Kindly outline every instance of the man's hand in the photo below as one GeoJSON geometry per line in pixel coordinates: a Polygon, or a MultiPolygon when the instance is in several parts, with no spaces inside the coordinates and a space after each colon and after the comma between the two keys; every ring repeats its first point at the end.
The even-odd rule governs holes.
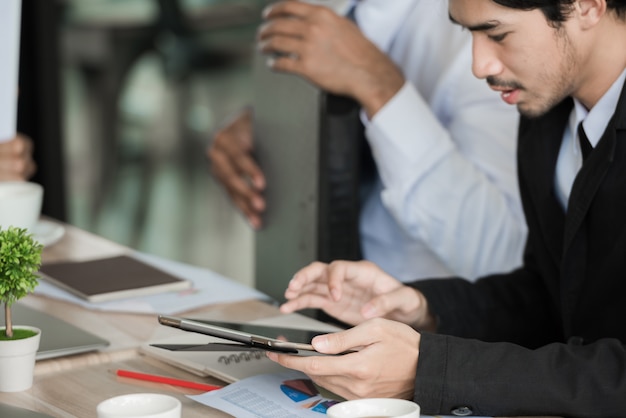
{"type": "Polygon", "coordinates": [[[346,331],[318,336],[312,340],[313,347],[321,353],[335,354],[350,350],[359,350],[353,353],[335,356],[298,356],[268,352],[267,357],[286,367],[304,372],[317,384],[347,399],[371,397],[387,397],[412,399],[419,354],[420,334],[406,325],[398,322],[382,319],[373,319],[346,331]]]}
{"type": "Polygon", "coordinates": [[[33,149],[33,144],[31,139],[18,133],[15,138],[7,142],[0,142],[0,180],[4,181],[17,180],[27,180],[36,172],[36,165],[32,157],[33,149]]]}
{"type": "Polygon", "coordinates": [[[265,208],[265,202],[262,193],[265,188],[265,177],[253,158],[252,121],[251,111],[247,110],[236,118],[236,119],[216,133],[213,140],[207,150],[207,154],[211,162],[212,172],[225,188],[235,205],[241,210],[251,226],[256,229],[262,226],[261,216],[265,208]]]}
{"type": "Polygon", "coordinates": [[[400,90],[404,83],[404,77],[396,65],[381,51],[363,35],[355,24],[347,19],[338,15],[328,8],[297,1],[287,1],[274,4],[265,11],[264,16],[268,21],[260,27],[258,34],[260,51],[274,56],[269,61],[273,69],[297,74],[306,78],[323,89],[336,94],[350,96],[359,102],[370,118],[375,114],[400,90]]]}
{"type": "Polygon", "coordinates": [[[353,325],[359,324],[371,318],[382,317],[407,324],[417,329],[435,331],[435,320],[429,313],[426,299],[420,292],[403,284],[386,273],[373,263],[366,261],[355,262],[343,261],[336,261],[330,264],[315,262],[297,272],[291,280],[285,293],[287,302],[281,306],[281,312],[288,313],[307,308],[320,308],[330,315],[346,323],[353,325]]]}

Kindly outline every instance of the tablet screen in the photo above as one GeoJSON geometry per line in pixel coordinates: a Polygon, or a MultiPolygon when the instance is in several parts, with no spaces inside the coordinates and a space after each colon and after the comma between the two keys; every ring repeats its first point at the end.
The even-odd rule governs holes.
{"type": "Polygon", "coordinates": [[[328,332],[279,327],[260,325],[245,323],[235,323],[192,318],[187,318],[187,319],[202,323],[213,325],[234,330],[265,337],[289,341],[290,342],[310,344],[312,338],[318,335],[327,334],[328,332]]]}

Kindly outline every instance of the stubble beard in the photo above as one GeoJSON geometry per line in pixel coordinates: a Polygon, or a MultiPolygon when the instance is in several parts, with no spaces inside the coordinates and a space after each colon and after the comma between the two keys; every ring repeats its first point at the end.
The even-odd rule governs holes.
{"type": "Polygon", "coordinates": [[[561,54],[562,58],[558,70],[551,73],[545,72],[538,75],[540,82],[537,84],[545,86],[544,90],[546,94],[540,94],[534,95],[536,100],[521,101],[517,105],[518,112],[523,116],[527,118],[537,118],[544,115],[549,111],[560,103],[566,98],[570,96],[573,91],[573,86],[578,67],[575,50],[566,32],[556,28],[555,35],[557,43],[561,44],[561,54]]]}

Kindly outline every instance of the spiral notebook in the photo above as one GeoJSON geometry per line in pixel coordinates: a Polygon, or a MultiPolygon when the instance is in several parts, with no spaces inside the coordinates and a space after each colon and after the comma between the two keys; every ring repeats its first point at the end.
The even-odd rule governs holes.
{"type": "MultiPolygon", "coordinates": [[[[252,376],[261,374],[286,372],[287,369],[273,362],[267,358],[264,351],[230,351],[226,352],[204,351],[171,351],[155,347],[150,344],[185,344],[196,345],[214,342],[224,342],[224,340],[214,337],[182,331],[180,331],[180,335],[152,341],[139,347],[139,352],[203,377],[210,376],[217,378],[225,382],[230,383],[252,376]]],[[[287,328],[312,329],[327,332],[333,332],[341,329],[337,327],[299,314],[288,314],[249,322],[260,325],[281,326],[287,328]]]]}

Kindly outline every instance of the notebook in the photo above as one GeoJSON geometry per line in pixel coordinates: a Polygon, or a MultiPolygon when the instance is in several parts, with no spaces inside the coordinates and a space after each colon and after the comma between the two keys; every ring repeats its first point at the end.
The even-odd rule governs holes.
{"type": "MultiPolygon", "coordinates": [[[[27,325],[39,328],[42,332],[40,342],[40,346],[36,356],[36,360],[40,360],[97,350],[105,347],[109,345],[108,341],[60,319],[18,303],[12,304],[12,316],[14,325],[27,325]]],[[[4,309],[0,309],[0,320],[3,326],[5,321],[4,309]]],[[[6,415],[0,414],[0,418],[6,415]]]]}
{"type": "MultiPolygon", "coordinates": [[[[151,344],[206,344],[212,342],[224,342],[225,340],[205,335],[188,332],[180,331],[180,335],[156,340],[140,346],[139,352],[143,354],[175,366],[202,377],[211,376],[230,383],[252,376],[263,374],[284,372],[289,370],[267,358],[264,351],[230,351],[226,352],[188,351],[171,351],[151,346],[151,344]]],[[[287,328],[309,329],[330,332],[337,331],[341,328],[298,314],[288,314],[249,322],[260,325],[281,326],[287,328]]]]}
{"type": "Polygon", "coordinates": [[[192,282],[173,275],[127,255],[121,255],[107,258],[81,262],[72,262],[50,263],[42,265],[40,272],[42,278],[90,302],[94,303],[126,298],[187,289],[191,287],[192,282]]]}
{"type": "Polygon", "coordinates": [[[41,413],[21,408],[0,403],[0,417],[5,418],[52,418],[52,416],[41,413]]]}

